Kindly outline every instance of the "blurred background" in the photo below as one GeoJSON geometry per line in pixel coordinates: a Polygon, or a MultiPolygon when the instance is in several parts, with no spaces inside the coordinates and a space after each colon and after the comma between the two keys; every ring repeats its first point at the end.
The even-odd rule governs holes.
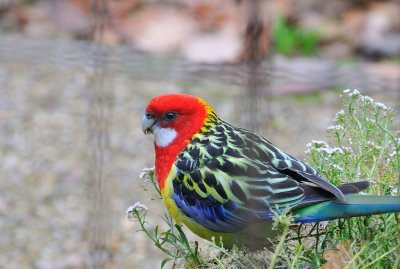
{"type": "Polygon", "coordinates": [[[125,221],[125,209],[138,200],[149,206],[148,221],[152,227],[160,222],[164,207],[154,191],[138,176],[144,167],[152,167],[154,158],[151,137],[142,135],[139,122],[146,104],[152,97],[162,93],[177,92],[196,94],[211,103],[222,118],[232,123],[258,132],[291,154],[304,159],[305,144],[314,139],[323,140],[335,114],[340,108],[339,94],[346,88],[357,88],[360,92],[392,107],[397,107],[400,95],[400,1],[346,0],[325,1],[221,0],[0,0],[0,268],[72,269],[77,268],[159,268],[162,256],[141,233],[136,233],[137,223],[125,221]]]}

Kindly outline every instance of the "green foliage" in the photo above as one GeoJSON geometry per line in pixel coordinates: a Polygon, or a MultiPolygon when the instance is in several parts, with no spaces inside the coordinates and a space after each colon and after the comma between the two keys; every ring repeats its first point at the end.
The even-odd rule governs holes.
{"type": "MultiPolygon", "coordinates": [[[[152,241],[155,246],[167,256],[162,262],[160,267],[163,268],[168,262],[173,261],[175,262],[184,261],[200,267],[203,263],[200,256],[198,254],[198,250],[197,243],[193,246],[189,241],[182,229],[182,226],[174,222],[170,214],[166,214],[162,219],[168,228],[161,232],[158,224],[153,228],[149,228],[147,224],[146,217],[148,210],[146,206],[138,202],[127,209],[127,219],[137,221],[140,228],[136,231],[145,233],[148,238],[152,241]]],[[[162,197],[156,181],[153,168],[145,168],[141,174],[140,177],[151,184],[156,190],[159,196],[162,197]]]]}
{"type": "Polygon", "coordinates": [[[294,26],[289,24],[286,18],[280,16],[275,23],[273,30],[274,40],[275,44],[275,48],[278,53],[286,55],[291,55],[298,54],[311,55],[315,54],[316,50],[321,38],[319,33],[315,31],[309,30],[294,26]]]}
{"type": "MultiPolygon", "coordinates": [[[[326,141],[313,141],[307,145],[308,148],[306,152],[310,158],[309,163],[320,171],[323,176],[335,184],[350,182],[368,179],[372,186],[364,191],[369,194],[388,195],[399,195],[400,179],[399,175],[400,167],[399,141],[394,130],[394,110],[390,109],[369,97],[361,95],[357,90],[351,91],[346,89],[342,97],[343,109],[336,114],[333,125],[328,128],[328,134],[332,147],[326,141]]],[[[392,266],[400,263],[400,225],[395,214],[388,214],[333,221],[327,225],[325,238],[318,247],[320,251],[308,251],[305,255],[321,261],[320,253],[331,246],[335,246],[341,242],[352,242],[347,252],[346,268],[397,268],[392,266]]]]}
{"type": "MultiPolygon", "coordinates": [[[[319,268],[325,263],[329,267],[330,263],[334,264],[341,262],[341,268],[354,269],[381,268],[400,268],[400,223],[396,214],[389,214],[332,221],[328,223],[292,227],[293,218],[289,215],[284,214],[275,217],[273,228],[282,231],[278,239],[270,238],[273,243],[272,249],[266,249],[254,252],[241,248],[226,249],[217,240],[204,249],[199,248],[197,242],[189,242],[180,225],[175,224],[169,214],[162,219],[167,225],[167,229],[161,232],[158,225],[151,229],[146,221],[147,207],[138,203],[128,209],[128,219],[133,219],[139,223],[139,232],[144,232],[147,236],[166,256],[162,263],[161,268],[172,262],[174,268],[286,268],[294,269],[307,268],[319,268]],[[330,261],[325,255],[328,251],[336,251],[338,256],[330,261]],[[341,250],[335,250],[337,246],[342,246],[341,250]]],[[[324,141],[313,141],[307,145],[307,153],[311,165],[319,170],[322,175],[336,184],[356,181],[368,178],[371,182],[371,188],[366,190],[369,194],[390,195],[399,195],[400,179],[399,175],[400,167],[399,141],[394,130],[394,111],[366,96],[362,96],[359,92],[346,90],[342,97],[343,109],[336,114],[333,125],[328,128],[329,143],[324,141]]],[[[147,169],[142,176],[151,182],[158,191],[152,170],[147,169]]]]}
{"type": "Polygon", "coordinates": [[[400,165],[399,143],[393,130],[394,120],[394,111],[382,104],[374,101],[369,96],[363,96],[356,90],[352,92],[346,90],[342,99],[344,109],[337,113],[334,120],[334,125],[328,127],[328,136],[335,146],[330,146],[326,141],[313,141],[307,145],[308,148],[306,152],[310,157],[310,164],[314,167],[326,178],[335,184],[350,182],[366,179],[370,179],[371,187],[367,190],[370,194],[389,195],[397,191],[398,181],[398,173],[400,165]]]}

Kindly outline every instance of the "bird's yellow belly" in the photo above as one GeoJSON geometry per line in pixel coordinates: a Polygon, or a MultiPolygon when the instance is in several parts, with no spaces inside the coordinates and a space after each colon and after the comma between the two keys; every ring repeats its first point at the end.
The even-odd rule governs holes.
{"type": "Polygon", "coordinates": [[[217,243],[222,240],[225,246],[233,244],[234,234],[230,233],[226,233],[216,232],[209,229],[203,226],[192,219],[188,217],[182,212],[173,199],[173,191],[172,178],[175,178],[174,172],[176,172],[172,170],[166,181],[164,188],[161,192],[165,205],[168,210],[175,221],[180,224],[182,223],[186,225],[192,232],[201,237],[208,240],[212,240],[214,238],[217,243]]]}
{"type": "Polygon", "coordinates": [[[175,221],[180,224],[184,224],[194,233],[198,236],[210,241],[214,240],[218,245],[221,241],[224,247],[231,248],[234,244],[239,246],[244,245],[253,249],[258,249],[268,244],[267,237],[271,238],[277,235],[277,231],[272,231],[272,222],[261,223],[261,222],[252,224],[240,231],[232,233],[226,233],[213,231],[205,227],[191,218],[185,215],[185,213],[178,207],[173,198],[174,191],[173,188],[173,180],[176,176],[176,170],[174,166],[166,180],[164,187],[161,191],[162,196],[166,207],[175,221]]]}

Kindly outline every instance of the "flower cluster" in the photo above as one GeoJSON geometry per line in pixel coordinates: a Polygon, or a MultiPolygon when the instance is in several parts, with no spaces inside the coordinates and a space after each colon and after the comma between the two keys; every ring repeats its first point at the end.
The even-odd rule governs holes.
{"type": "Polygon", "coordinates": [[[338,132],[340,131],[344,131],[344,126],[342,125],[332,125],[328,127],[327,130],[330,131],[334,131],[338,132]]]}
{"type": "Polygon", "coordinates": [[[379,150],[383,149],[382,148],[381,146],[377,145],[372,141],[367,141],[367,146],[374,149],[379,150]]]}
{"type": "Polygon", "coordinates": [[[373,98],[372,98],[368,96],[361,95],[361,93],[356,89],[355,88],[352,92],[350,89],[347,89],[342,92],[348,96],[348,97],[356,99],[361,103],[364,105],[371,105],[374,107],[372,108],[379,109],[385,111],[389,110],[389,109],[385,104],[378,102],[374,102],[373,98]]]}
{"type": "Polygon", "coordinates": [[[149,182],[152,178],[154,174],[154,170],[155,168],[154,166],[149,168],[147,167],[143,168],[142,172],[139,174],[139,178],[140,178],[141,180],[142,178],[145,183],[149,182]]]}
{"type": "Polygon", "coordinates": [[[127,208],[126,213],[126,219],[130,221],[137,219],[137,214],[142,214],[147,212],[148,211],[148,207],[145,205],[139,202],[136,202],[135,204],[127,208]]]}
{"type": "Polygon", "coordinates": [[[387,110],[389,109],[387,106],[382,103],[378,102],[375,102],[374,104],[376,108],[379,108],[386,111],[387,110]]]}
{"type": "MultiPolygon", "coordinates": [[[[326,141],[316,140],[312,140],[311,143],[309,143],[306,145],[307,149],[305,152],[306,154],[310,154],[311,152],[311,150],[315,150],[315,152],[320,153],[325,153],[329,155],[338,154],[343,154],[344,152],[342,148],[338,147],[330,147],[328,143],[326,141]]],[[[346,148],[346,150],[351,151],[351,148],[346,148]]]]}
{"type": "Polygon", "coordinates": [[[337,170],[340,171],[344,171],[344,169],[340,166],[337,164],[332,164],[331,166],[332,168],[337,170]]]}
{"type": "Polygon", "coordinates": [[[399,140],[391,130],[394,121],[393,110],[381,103],[377,102],[371,97],[362,95],[358,90],[352,90],[348,89],[343,92],[342,99],[343,109],[336,113],[332,125],[327,128],[328,133],[330,138],[329,143],[325,141],[314,140],[307,144],[307,150],[304,152],[309,156],[311,165],[317,168],[319,172],[334,183],[341,183],[344,181],[348,181],[352,182],[361,178],[370,178],[382,181],[387,181],[386,184],[377,183],[372,185],[368,192],[383,193],[389,193],[395,184],[400,165],[400,157],[398,153],[400,150],[399,140]]]}
{"type": "Polygon", "coordinates": [[[333,121],[336,123],[343,121],[344,116],[345,118],[345,113],[343,109],[337,112],[333,121]]]}

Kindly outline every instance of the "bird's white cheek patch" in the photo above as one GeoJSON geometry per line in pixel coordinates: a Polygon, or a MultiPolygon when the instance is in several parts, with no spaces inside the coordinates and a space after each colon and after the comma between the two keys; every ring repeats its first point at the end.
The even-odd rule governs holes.
{"type": "Polygon", "coordinates": [[[174,129],[170,128],[158,128],[154,130],[153,134],[155,142],[159,147],[165,147],[167,146],[176,138],[177,134],[177,133],[174,129]]]}

